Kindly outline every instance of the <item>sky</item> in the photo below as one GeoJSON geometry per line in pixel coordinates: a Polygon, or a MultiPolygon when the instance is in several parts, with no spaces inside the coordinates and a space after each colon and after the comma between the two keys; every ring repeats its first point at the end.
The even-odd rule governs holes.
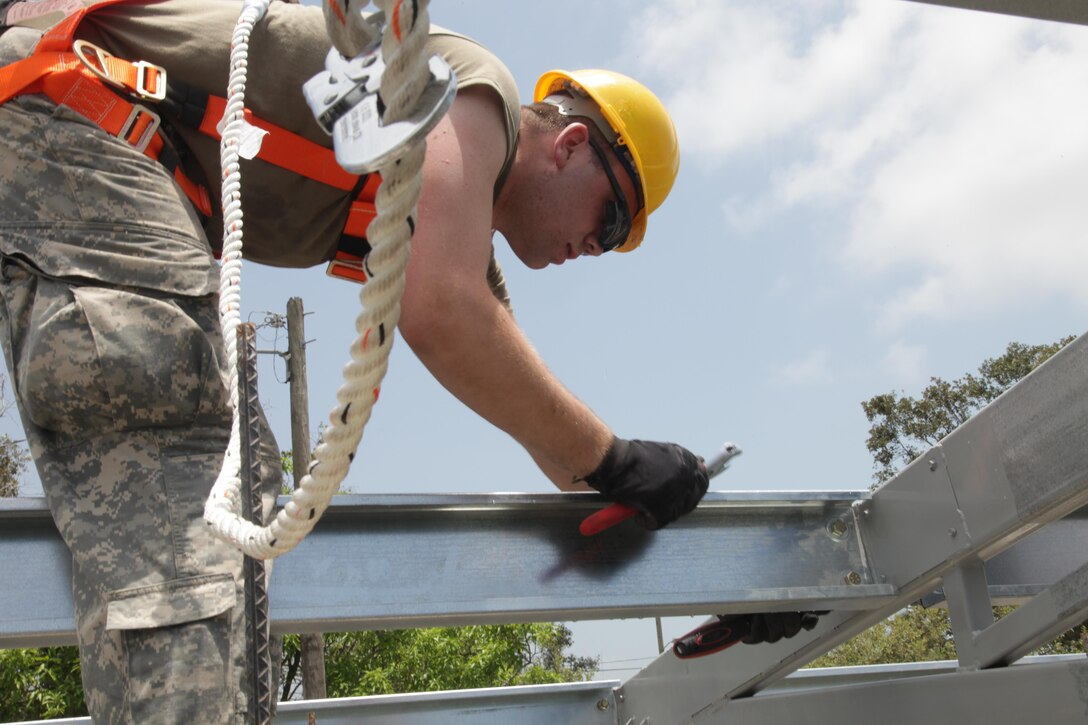
{"type": "MultiPolygon", "coordinates": [[[[675,118],[682,151],[680,175],[666,204],[650,218],[646,241],[636,253],[580,259],[541,271],[524,269],[498,236],[495,247],[507,278],[517,319],[553,372],[623,437],[676,441],[705,456],[732,440],[745,451],[712,486],[714,490],[865,490],[873,479],[861,401],[888,391],[917,395],[932,376],[955,379],[1003,352],[1008,342],[1045,343],[1085,331],[1088,207],[1088,28],[891,0],[684,0],[517,3],[495,0],[434,0],[431,20],[479,39],[508,64],[527,103],[537,77],[546,70],[606,67],[637,78],[658,94],[675,118]]],[[[475,416],[435,382],[400,340],[346,487],[353,492],[546,492],[553,489],[517,443],[475,416]]],[[[243,317],[262,324],[298,295],[305,303],[311,425],[316,429],[332,409],[359,308],[357,287],[325,277],[323,270],[287,271],[248,265],[243,274],[243,317]]],[[[657,653],[651,621],[575,624],[575,653],[602,656],[602,679],[626,678],[657,653]]],[[[283,360],[263,355],[260,392],[282,448],[290,446],[288,394],[283,360]]],[[[265,325],[258,331],[261,350],[286,350],[285,330],[265,325]]],[[[690,620],[666,620],[666,640],[687,631],[690,620]]],[[[22,437],[8,419],[0,430],[22,437]]],[[[40,491],[32,474],[23,490],[40,491]]]]}

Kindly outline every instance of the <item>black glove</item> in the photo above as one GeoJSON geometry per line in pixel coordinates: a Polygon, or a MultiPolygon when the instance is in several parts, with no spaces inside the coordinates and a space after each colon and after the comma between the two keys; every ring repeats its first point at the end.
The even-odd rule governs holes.
{"type": "Polygon", "coordinates": [[[694,509],[707,491],[709,479],[704,462],[693,453],[676,444],[621,439],[617,437],[613,441],[606,455],[596,470],[585,478],[586,482],[610,500],[628,505],[640,511],[639,522],[648,529],[659,529],[694,509]]]}
{"type": "Polygon", "coordinates": [[[803,629],[810,632],[818,623],[819,615],[827,612],[809,612],[789,612],[756,614],[750,615],[750,633],[740,641],[746,644],[774,643],[783,638],[792,638],[803,629]]]}

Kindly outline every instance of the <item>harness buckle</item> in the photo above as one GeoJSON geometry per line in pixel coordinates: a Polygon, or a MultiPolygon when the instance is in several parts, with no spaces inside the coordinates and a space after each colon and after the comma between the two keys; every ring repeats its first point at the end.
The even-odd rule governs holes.
{"type": "Polygon", "coordinates": [[[141,60],[134,63],[137,71],[135,92],[140,97],[148,100],[161,101],[165,99],[166,93],[166,70],[160,66],[141,60]],[[148,88],[149,77],[155,89],[148,88]]]}
{"type": "Polygon", "coordinates": [[[349,253],[338,251],[334,259],[328,263],[326,270],[328,276],[361,284],[365,284],[370,277],[366,264],[366,259],[349,253]]]}
{"type": "Polygon", "coordinates": [[[133,63],[119,59],[91,42],[81,39],[73,41],[73,51],[83,64],[98,78],[108,84],[134,94],[143,99],[154,101],[165,100],[167,83],[166,70],[160,66],[141,60],[133,63]],[[135,80],[119,77],[115,74],[124,70],[127,65],[135,68],[135,80]]]}
{"type": "Polygon", "coordinates": [[[158,130],[161,123],[159,115],[143,106],[135,103],[128,117],[116,135],[120,140],[124,141],[141,153],[145,151],[158,130]]]}
{"type": "Polygon", "coordinates": [[[125,87],[122,81],[111,76],[109,62],[114,56],[91,42],[81,39],[76,39],[73,43],[73,51],[83,64],[102,81],[119,88],[125,87]]]}

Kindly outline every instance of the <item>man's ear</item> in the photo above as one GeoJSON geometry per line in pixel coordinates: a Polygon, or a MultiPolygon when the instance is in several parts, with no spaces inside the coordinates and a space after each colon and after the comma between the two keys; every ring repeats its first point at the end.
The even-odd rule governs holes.
{"type": "Polygon", "coordinates": [[[589,132],[585,124],[578,122],[573,122],[560,131],[557,135],[553,145],[555,161],[558,168],[563,168],[570,160],[576,151],[588,142],[589,132]]]}

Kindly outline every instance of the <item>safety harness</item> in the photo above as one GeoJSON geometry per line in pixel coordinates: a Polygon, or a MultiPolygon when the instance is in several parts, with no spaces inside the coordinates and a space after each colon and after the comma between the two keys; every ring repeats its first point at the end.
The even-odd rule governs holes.
{"type": "MultiPolygon", "coordinates": [[[[167,115],[219,141],[218,127],[227,99],[168,82],[166,69],[142,60],[133,62],[117,57],[87,41],[73,38],[76,30],[87,14],[102,7],[134,0],[102,0],[92,6],[79,8],[44,33],[31,56],[0,68],[0,105],[22,94],[41,94],[76,112],[165,167],[195,207],[206,218],[214,215],[208,190],[185,173],[181,159],[166,134],[161,115],[148,106],[171,112],[167,115]]],[[[361,283],[367,281],[366,257],[371,248],[366,238],[367,227],[377,214],[374,199],[381,180],[378,174],[358,176],[348,173],[337,164],[333,151],[290,131],[244,111],[247,122],[266,132],[256,158],[304,177],[347,192],[353,199],[338,245],[338,249],[327,270],[330,275],[361,283]]]]}

